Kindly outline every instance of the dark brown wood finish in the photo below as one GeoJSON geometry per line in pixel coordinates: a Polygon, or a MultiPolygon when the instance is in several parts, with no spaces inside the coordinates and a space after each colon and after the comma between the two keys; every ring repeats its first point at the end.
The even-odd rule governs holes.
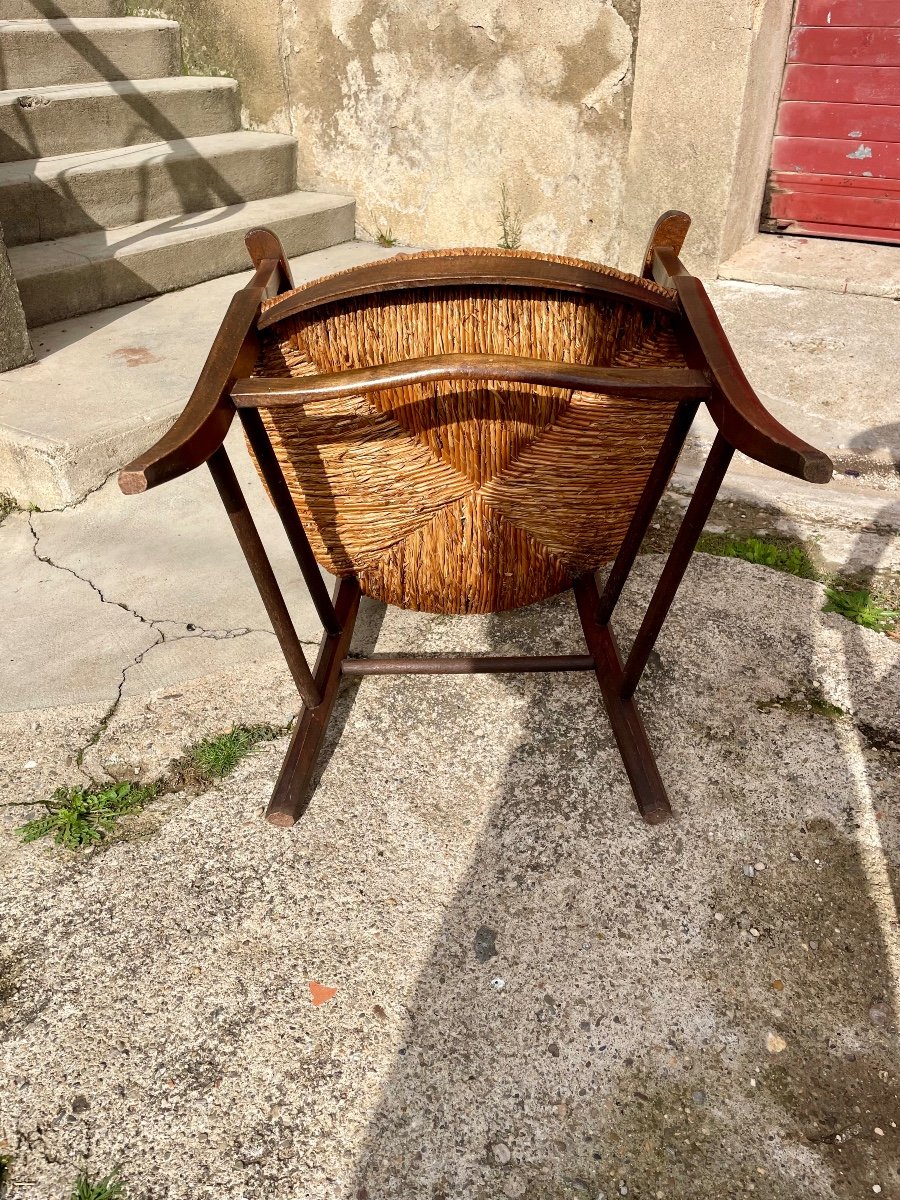
{"type": "Polygon", "coordinates": [[[341,667],[348,654],[360,601],[360,590],[356,579],[347,578],[340,580],[335,590],[334,607],[341,633],[326,635],[321,642],[314,673],[316,687],[321,696],[321,703],[313,707],[307,706],[299,717],[266,814],[266,819],[275,826],[286,828],[295,824],[309,803],[309,791],[321,747],[341,681],[341,667]]]}
{"type": "Polygon", "coordinates": [[[687,272],[675,254],[667,248],[653,250],[654,277],[661,282],[669,280],[676,290],[686,323],[685,332],[693,342],[707,368],[714,387],[707,404],[718,429],[736,450],[772,468],[813,483],[829,483],[833,474],[833,465],[829,457],[790,432],[765,409],[740,367],[703,284],[687,272]]]}
{"type": "Polygon", "coordinates": [[[330,598],[301,521],[259,413],[251,408],[240,412],[241,421],[270,495],[304,578],[309,593],[325,631],[330,634],[340,633],[340,627],[330,598]]]}
{"type": "Polygon", "coordinates": [[[119,474],[119,487],[126,494],[139,493],[180,476],[203,464],[223,442],[232,422],[235,410],[230,398],[230,390],[238,378],[249,373],[255,366],[258,350],[255,328],[265,287],[251,285],[236,293],[230,304],[197,383],[185,408],[170,430],[146,452],[127,465],[119,474]]]}
{"type": "Polygon", "coordinates": [[[318,756],[342,677],[404,673],[439,674],[593,670],[643,819],[654,824],[670,816],[669,802],[633,696],[735,449],[784,472],[820,483],[832,476],[828,458],[785,430],[762,406],[740,369],[702,284],[687,272],[677,257],[690,219],[674,210],[659,219],[650,239],[643,269],[673,293],[664,297],[599,271],[497,255],[468,259],[454,255],[421,260],[391,259],[291,294],[262,312],[263,299],[291,291],[291,270],[278,239],[268,230],[253,230],[246,241],[257,270],[250,284],[234,297],[190,401],[170,432],[120,474],[124,492],[139,492],[173,478],[207,461],[304,703],[266,817],[282,828],[293,824],[306,808],[318,756]],[[548,656],[348,656],[361,593],[357,579],[341,579],[332,604],[258,409],[301,404],[410,384],[454,379],[514,382],[680,402],[600,597],[593,574],[576,580],[573,587],[589,653],[548,656]],[[684,369],[605,369],[501,355],[447,355],[381,365],[343,373],[284,380],[248,378],[258,355],[258,331],[284,318],[338,300],[417,287],[458,286],[540,287],[606,294],[673,313],[687,363],[684,369]],[[701,401],[707,404],[720,429],[624,667],[609,621],[701,401]],[[280,591],[222,443],[236,408],[325,629],[314,672],[310,671],[280,591]]]}
{"type": "Polygon", "coordinates": [[[215,484],[233,527],[300,695],[308,706],[315,707],[320,703],[320,695],[311,673],[279,587],[225,449],[220,445],[209,458],[208,465],[215,484]]]}
{"type": "Polygon", "coordinates": [[[245,242],[252,261],[257,271],[269,269],[269,277],[266,287],[266,295],[271,297],[294,289],[293,275],[283,247],[279,239],[272,231],[265,228],[255,228],[246,235],[245,242]],[[274,263],[273,267],[269,268],[269,263],[274,263]]]}
{"type": "Polygon", "coordinates": [[[595,664],[590,656],[576,655],[494,657],[490,656],[384,656],[346,658],[341,668],[343,673],[349,675],[429,674],[473,674],[565,672],[593,670],[595,664]]]}
{"type": "Polygon", "coordinates": [[[238,408],[292,406],[304,399],[320,400],[442,380],[481,380],[555,386],[610,395],[669,401],[703,398],[709,395],[710,382],[702,371],[673,368],[601,368],[504,355],[448,354],[343,371],[339,373],[290,378],[255,377],[236,380],[230,396],[238,408]]]}
{"type": "Polygon", "coordinates": [[[641,815],[647,824],[659,824],[671,816],[671,808],[639,710],[633,700],[623,694],[623,671],[621,658],[610,626],[598,624],[600,598],[594,575],[587,575],[575,581],[573,589],[586,642],[594,661],[596,675],[612,730],[641,815]]]}
{"type": "Polygon", "coordinates": [[[476,258],[458,255],[421,258],[399,255],[357,269],[350,273],[334,276],[299,291],[268,308],[260,320],[259,328],[264,329],[284,319],[323,305],[370,294],[383,294],[401,290],[455,286],[529,288],[545,288],[561,291],[604,295],[669,312],[677,311],[673,298],[642,288],[638,283],[584,267],[505,255],[480,255],[476,258]]]}
{"type": "Polygon", "coordinates": [[[630,697],[636,688],[688,565],[734,453],[734,449],[722,435],[718,434],[710,451],[685,515],[681,523],[657,585],[628,657],[623,676],[622,697],[630,697]]]}
{"type": "MultiPolygon", "coordinates": [[[[654,251],[663,247],[669,247],[677,257],[679,255],[690,228],[691,220],[688,214],[678,210],[667,210],[657,221],[651,234],[645,253],[640,273],[645,278],[653,279],[653,259],[654,251]]],[[[672,286],[670,283],[662,286],[672,286]]]]}
{"type": "Polygon", "coordinates": [[[681,451],[697,410],[697,404],[683,404],[676,410],[639,502],[605,583],[598,610],[598,620],[601,625],[608,624],[637,556],[681,451]]]}

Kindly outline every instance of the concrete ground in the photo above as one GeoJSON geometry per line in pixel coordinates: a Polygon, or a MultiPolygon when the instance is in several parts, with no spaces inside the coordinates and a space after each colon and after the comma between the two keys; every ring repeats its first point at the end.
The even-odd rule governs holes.
{"type": "MultiPolygon", "coordinates": [[[[76,855],[16,837],[27,806],[0,810],[0,1152],[13,1156],[7,1200],[67,1200],[76,1172],[121,1166],[133,1196],[154,1200],[563,1198],[900,1197],[900,933],[896,905],[900,834],[900,643],[822,612],[823,586],[736,561],[696,555],[639,694],[677,819],[653,830],[641,824],[590,677],[374,678],[344,692],[310,810],[293,832],[276,831],[261,821],[286,739],[261,746],[220,786],[163,794],[100,850],[76,855]]],[[[0,526],[0,710],[0,796],[17,806],[83,779],[157,779],[191,742],[241,722],[286,725],[297,704],[270,629],[205,472],[140,497],[121,497],[112,481],[60,512],[12,512],[0,526]]],[[[809,542],[830,569],[900,574],[895,379],[886,342],[897,316],[893,301],[721,282],[710,290],[753,382],[828,450],[857,455],[831,488],[813,489],[737,463],[713,519],[714,527],[774,531],[809,542]]],[[[366,606],[357,644],[387,651],[557,652],[582,647],[572,603],[561,597],[537,608],[492,618],[440,619],[366,606]]],[[[310,656],[319,634],[268,504],[236,435],[230,446],[310,656]]],[[[620,605],[623,641],[633,634],[662,559],[647,553],[620,605]]],[[[666,510],[682,506],[708,432],[699,425],[666,510]]],[[[139,389],[143,371],[172,371],[172,363],[123,365],[139,389]]],[[[190,390],[186,365],[166,385],[190,390]]],[[[183,340],[179,363],[204,350],[183,340]]]]}
{"type": "MultiPolygon", "coordinates": [[[[15,839],[21,808],[3,813],[1,1131],[13,1156],[14,1200],[63,1199],[83,1163],[99,1173],[119,1163],[136,1196],[165,1200],[428,1198],[770,1197],[900,1196],[900,1058],[896,1028],[900,950],[897,908],[900,644],[821,612],[821,586],[730,560],[696,557],[640,695],[678,817],[653,830],[639,821],[590,677],[369,679],[344,697],[313,803],[293,832],[275,831],[261,817],[286,742],[266,744],[207,794],[163,796],[106,848],[80,856],[15,839]]],[[[286,672],[273,656],[126,700],[85,758],[84,771],[154,774],[195,737],[241,721],[283,721],[294,709],[286,672]]],[[[362,635],[383,650],[555,651],[580,644],[573,604],[565,598],[506,617],[445,620],[369,609],[362,635]]],[[[8,713],[0,735],[6,796],[37,799],[78,774],[71,756],[95,734],[103,704],[8,713]]],[[[647,555],[623,603],[622,633],[631,634],[661,560],[647,555]]]]}

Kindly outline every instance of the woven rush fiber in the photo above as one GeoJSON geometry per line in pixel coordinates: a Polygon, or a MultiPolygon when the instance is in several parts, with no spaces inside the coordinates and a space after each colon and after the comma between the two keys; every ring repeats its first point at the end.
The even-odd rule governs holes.
{"type": "MultiPolygon", "coordinates": [[[[318,562],[336,575],[357,574],[364,593],[398,606],[439,613],[493,612],[530,604],[565,589],[575,577],[614,558],[675,410],[674,403],[623,399],[572,390],[486,381],[431,382],[346,398],[302,401],[295,406],[259,410],[318,562]]],[[[506,354],[604,367],[684,366],[665,311],[614,297],[560,290],[463,284],[393,291],[334,302],[288,317],[261,332],[262,349],[256,375],[303,376],[450,353],[506,354]]],[[[641,284],[648,292],[668,294],[655,283],[575,259],[508,251],[510,255],[572,264],[641,284]]],[[[440,254],[498,254],[493,250],[458,250],[440,254]]]]}

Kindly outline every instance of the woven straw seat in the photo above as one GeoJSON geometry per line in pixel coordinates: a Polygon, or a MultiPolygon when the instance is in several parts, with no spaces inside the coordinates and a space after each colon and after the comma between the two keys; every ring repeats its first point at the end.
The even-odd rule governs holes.
{"type": "MultiPolygon", "coordinates": [[[[364,593],[397,606],[439,613],[490,612],[530,604],[569,587],[573,579],[614,558],[676,408],[676,402],[642,401],[549,387],[451,380],[309,402],[298,408],[260,410],[317,560],[336,576],[356,575],[364,593]]],[[[313,308],[264,330],[257,375],[302,377],[443,354],[500,354],[602,367],[684,367],[668,313],[614,297],[532,288],[459,286],[365,295],[313,308]]],[[[452,257],[499,257],[569,265],[632,283],[652,296],[667,293],[653,282],[571,258],[473,249],[409,256],[410,260],[452,257]]],[[[283,295],[262,306],[285,305],[283,295]]]]}
{"type": "Polygon", "coordinates": [[[735,451],[811,483],[831,479],[831,460],[783,428],[764,407],[743,375],[701,282],[687,272],[678,256],[690,223],[683,212],[662,215],[651,235],[640,276],[560,256],[476,249],[400,255],[294,288],[282,246],[270,231],[256,229],[247,238],[256,274],[233,298],[190,401],[168,434],[120,473],[122,491],[136,494],[207,463],[303,702],[266,815],[273,824],[291,826],[307,807],[318,756],[343,675],[593,670],[642,817],[654,824],[672,811],[633,695],[735,451]],[[351,646],[361,596],[438,614],[497,612],[533,603],[572,586],[587,653],[496,657],[360,655],[351,646]],[[612,616],[701,403],[718,431],[634,641],[623,661],[611,627],[612,616]],[[223,442],[236,415],[325,629],[314,669],[309,665],[223,442]],[[319,566],[339,577],[333,599],[325,588],[319,566]],[[594,573],[611,561],[601,593],[594,573]]]}

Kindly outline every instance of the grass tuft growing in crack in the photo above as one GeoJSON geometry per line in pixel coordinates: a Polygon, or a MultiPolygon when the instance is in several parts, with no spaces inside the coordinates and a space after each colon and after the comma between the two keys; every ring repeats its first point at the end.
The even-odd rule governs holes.
{"type": "Polygon", "coordinates": [[[200,779],[208,782],[228,775],[245,756],[259,743],[273,740],[284,734],[287,730],[267,724],[253,725],[233,725],[231,731],[200,741],[188,750],[186,757],[188,764],[193,767],[200,779]]]}
{"type": "Polygon", "coordinates": [[[389,225],[386,229],[378,229],[375,240],[378,245],[385,248],[390,248],[398,245],[398,239],[393,234],[392,229],[389,225]]]}
{"type": "Polygon", "coordinates": [[[43,806],[45,814],[18,827],[17,831],[26,843],[49,837],[57,844],[72,850],[87,848],[105,840],[121,818],[138,813],[152,800],[174,793],[199,794],[208,789],[211,783],[230,774],[241,760],[257,745],[286,735],[293,725],[291,721],[281,727],[269,724],[233,725],[229,731],[203,740],[189,747],[184,755],[172,764],[166,774],[148,785],[130,781],[111,784],[74,785],[59,788],[49,800],[6,803],[0,807],[24,807],[43,806]]]}
{"type": "Polygon", "coordinates": [[[12,496],[4,492],[0,492],[0,525],[9,516],[13,513],[19,511],[19,506],[12,496]]]}
{"type": "Polygon", "coordinates": [[[501,232],[501,236],[498,247],[508,250],[520,249],[522,238],[522,220],[521,211],[511,205],[507,183],[501,183],[500,201],[498,215],[501,232]]]}
{"type": "Polygon", "coordinates": [[[80,1174],[76,1181],[71,1194],[70,1200],[126,1200],[127,1196],[125,1184],[121,1177],[119,1168],[114,1168],[110,1174],[100,1179],[92,1180],[85,1171],[80,1174]]]}
{"type": "Polygon", "coordinates": [[[783,539],[748,537],[741,538],[727,533],[703,533],[698,541],[696,549],[700,552],[728,558],[738,558],[804,579],[817,580],[821,577],[808,552],[802,544],[783,539]]]}
{"type": "Polygon", "coordinates": [[[5,1195],[5,1190],[9,1182],[13,1160],[12,1155],[3,1152],[0,1156],[0,1196],[5,1195]]]}
{"type": "Polygon", "coordinates": [[[900,611],[882,606],[873,597],[870,591],[866,589],[853,590],[837,583],[826,587],[827,600],[823,608],[823,612],[833,612],[862,627],[881,633],[891,633],[900,622],[900,611]]]}
{"type": "Polygon", "coordinates": [[[129,782],[120,782],[104,788],[79,786],[60,787],[49,800],[40,801],[47,811],[45,815],[32,820],[19,827],[17,831],[27,844],[45,837],[51,837],[56,844],[72,850],[88,847],[104,840],[122,817],[140,811],[158,792],[158,784],[140,785],[129,782]]]}

